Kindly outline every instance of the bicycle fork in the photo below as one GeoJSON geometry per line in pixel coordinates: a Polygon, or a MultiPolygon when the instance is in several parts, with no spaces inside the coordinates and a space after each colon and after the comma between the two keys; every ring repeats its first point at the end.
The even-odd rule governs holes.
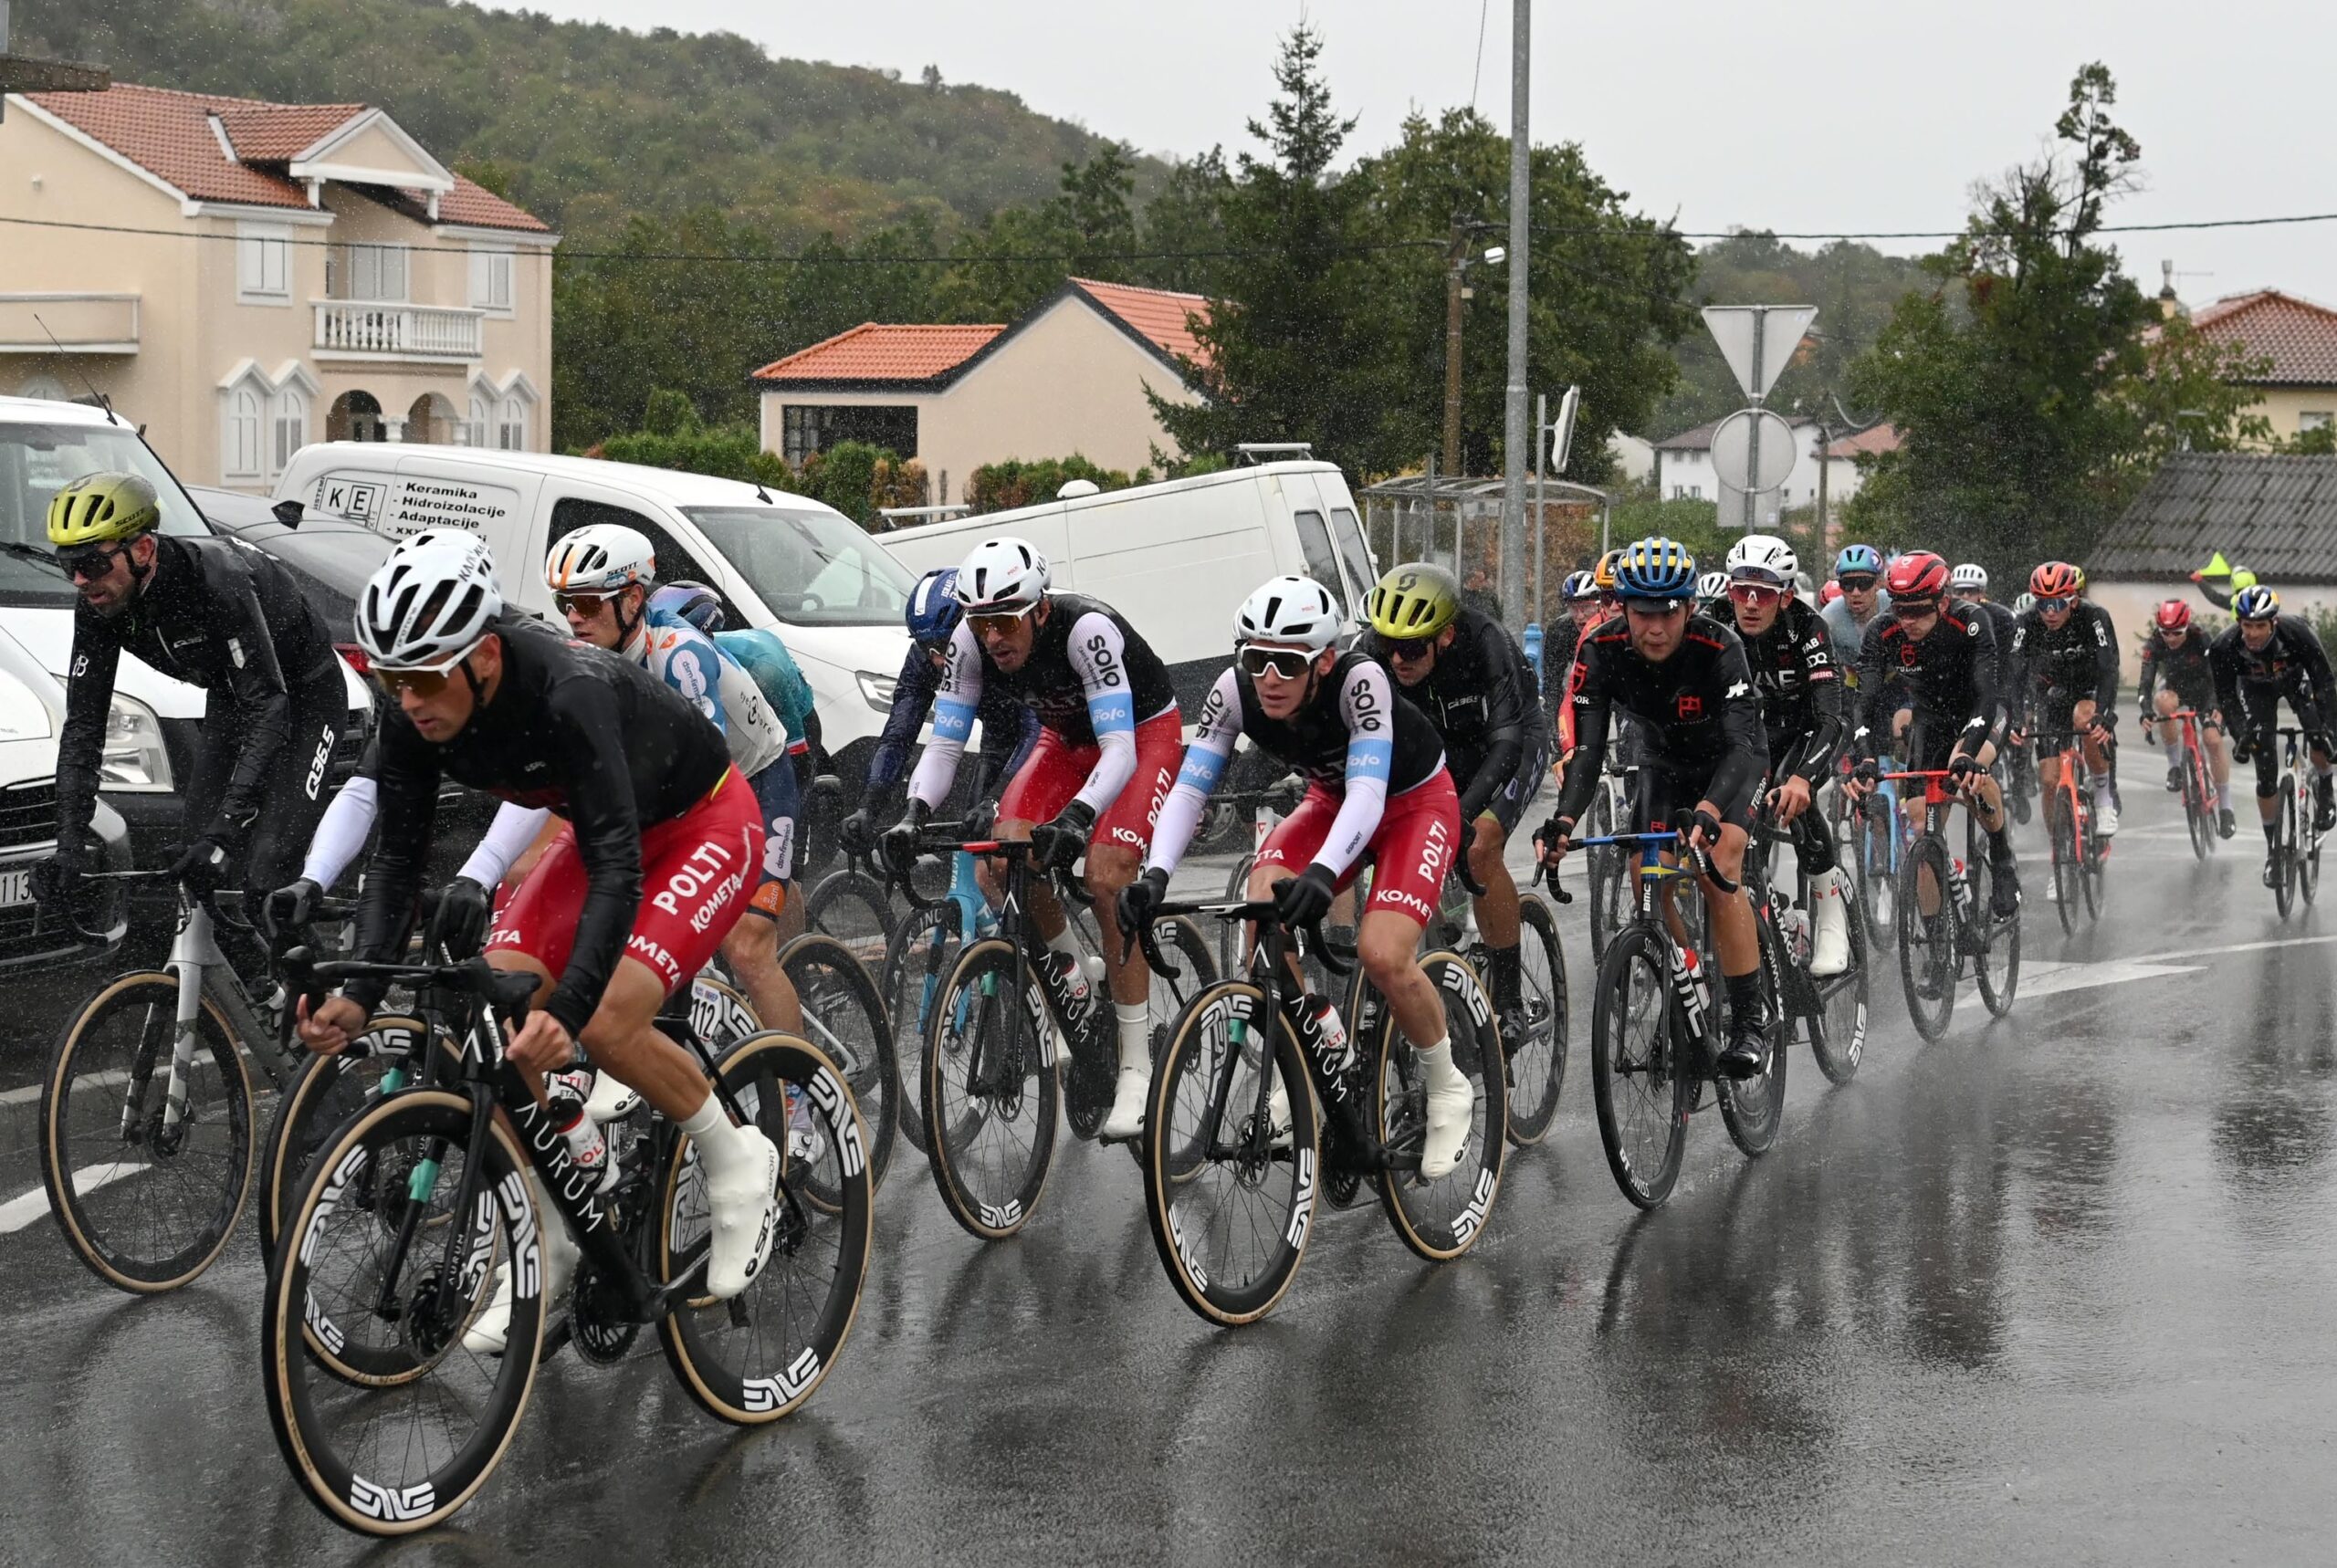
{"type": "MultiPolygon", "coordinates": [[[[201,1012],[203,976],[209,966],[225,962],[215,944],[208,911],[198,903],[189,909],[165,966],[178,979],[171,1058],[156,1144],[168,1149],[185,1120],[201,1012]]],[[[127,1083],[121,1132],[125,1143],[138,1143],[153,1067],[152,1053],[142,1051],[127,1083]]]]}

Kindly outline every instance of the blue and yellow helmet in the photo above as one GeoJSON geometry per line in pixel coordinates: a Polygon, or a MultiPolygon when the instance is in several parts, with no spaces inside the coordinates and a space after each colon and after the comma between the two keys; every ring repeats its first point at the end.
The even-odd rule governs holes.
{"type": "Polygon", "coordinates": [[[1640,539],[1627,548],[1616,569],[1617,592],[1621,599],[1640,601],[1687,600],[1694,591],[1697,577],[1696,561],[1686,547],[1668,538],[1657,536],[1640,539]]]}
{"type": "Polygon", "coordinates": [[[2231,601],[2233,613],[2239,621],[2260,621],[2275,619],[2279,613],[2279,601],[2277,594],[2272,589],[2259,585],[2253,585],[2241,590],[2231,601]]]}

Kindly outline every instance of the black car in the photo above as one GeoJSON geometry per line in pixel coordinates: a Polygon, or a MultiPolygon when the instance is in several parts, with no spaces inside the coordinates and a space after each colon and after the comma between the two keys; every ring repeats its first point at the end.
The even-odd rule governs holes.
{"type": "Polygon", "coordinates": [[[363,525],[326,514],[304,511],[297,502],[272,503],[261,497],[203,486],[187,486],[188,492],[215,534],[236,538],[282,561],[299,580],[312,606],[338,645],[351,643],[356,601],[369,578],[387,559],[395,541],[363,525]]]}

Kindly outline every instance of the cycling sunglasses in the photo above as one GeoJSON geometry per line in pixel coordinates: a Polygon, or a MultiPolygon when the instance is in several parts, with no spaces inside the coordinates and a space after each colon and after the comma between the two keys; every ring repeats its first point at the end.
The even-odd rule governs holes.
{"type": "Polygon", "coordinates": [[[1902,621],[1925,618],[1936,613],[1940,608],[1937,601],[1927,599],[1896,601],[1892,607],[1892,613],[1895,619],[1902,621]]]}
{"type": "Polygon", "coordinates": [[[597,618],[616,595],[610,593],[598,592],[594,593],[554,593],[553,598],[555,608],[563,615],[573,613],[589,620],[597,618]]]}
{"type": "Polygon", "coordinates": [[[1860,574],[1839,576],[1837,580],[1838,586],[1845,592],[1863,592],[1874,590],[1880,579],[1874,576],[1860,574]]]}
{"type": "Polygon", "coordinates": [[[1387,647],[1389,656],[1408,662],[1412,662],[1425,657],[1434,645],[1434,637],[1421,637],[1389,641],[1387,647]]]}
{"type": "Polygon", "coordinates": [[[114,559],[128,549],[127,543],[97,545],[59,550],[54,556],[58,567],[70,577],[94,581],[110,572],[114,559]]]}
{"type": "Polygon", "coordinates": [[[374,664],[368,669],[368,678],[389,700],[397,701],[402,691],[410,691],[420,699],[432,700],[444,691],[452,674],[480,645],[476,642],[450,658],[430,665],[402,668],[392,668],[374,664]]]}
{"type": "Polygon", "coordinates": [[[1242,670],[1254,679],[1270,672],[1282,680],[1296,680],[1304,676],[1315,655],[1304,650],[1270,648],[1249,645],[1240,651],[1238,661],[1242,670]]]}
{"type": "Polygon", "coordinates": [[[1784,590],[1776,585],[1753,580],[1739,580],[1731,582],[1727,592],[1733,601],[1749,608],[1757,608],[1777,601],[1784,595],[1784,590]]]}
{"type": "Polygon", "coordinates": [[[969,614],[965,619],[978,636],[1007,633],[1018,622],[1030,615],[1033,607],[1027,607],[1019,610],[969,614]]]}
{"type": "Polygon", "coordinates": [[[2035,607],[2041,612],[2062,612],[2070,610],[2076,601],[2073,597],[2065,596],[2061,597],[2037,599],[2035,607]]]}

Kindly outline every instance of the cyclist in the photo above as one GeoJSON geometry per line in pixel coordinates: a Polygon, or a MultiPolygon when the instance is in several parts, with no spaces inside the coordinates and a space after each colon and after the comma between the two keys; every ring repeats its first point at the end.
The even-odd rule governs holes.
{"type": "Polygon", "coordinates": [[[1700,574],[1695,593],[1698,612],[1726,622],[1730,615],[1730,574],[1724,570],[1709,570],[1700,574]]]}
{"type": "Polygon", "coordinates": [[[778,633],[765,628],[727,629],[727,615],[718,591],[705,584],[686,580],[655,587],[649,598],[650,608],[680,617],[714,642],[717,649],[749,675],[788,736],[787,754],[794,769],[800,792],[807,794],[825,756],[814,693],[778,633]]]}
{"type": "MultiPolygon", "coordinates": [[[[895,793],[907,771],[910,749],[927,719],[948,661],[951,638],[963,615],[955,595],[956,568],[927,571],[914,587],[904,611],[912,645],[899,670],[890,709],[868,766],[864,803],[839,825],[839,841],[849,853],[868,853],[875,846],[880,819],[887,824],[899,813],[895,793]]],[[[1022,765],[1038,737],[1038,716],[1002,682],[986,685],[976,716],[981,726],[982,741],[972,823],[979,837],[994,813],[993,790],[1022,765]]]]}
{"type": "Polygon", "coordinates": [[[2094,777],[2095,827],[2105,839],[2119,828],[2113,730],[2119,662],[2115,631],[2107,611],[2081,598],[2082,578],[2076,566],[2049,560],[2037,567],[2028,580],[2035,606],[2017,618],[2014,640],[2004,662],[2004,693],[2014,723],[2008,740],[2017,747],[2034,735],[2038,783],[2049,798],[2059,782],[2060,752],[2065,737],[2082,737],[2082,754],[2094,777]]]}
{"type": "Polygon", "coordinates": [[[237,882],[257,891],[289,881],[325,805],[323,783],[332,753],[350,718],[341,662],[288,570],[271,558],[229,538],[165,537],[155,486],[134,473],[100,471],[72,480],[54,494],[47,512],[47,534],[62,569],[78,587],[66,713],[57,757],[57,851],[33,872],[33,891],[43,904],[67,897],[85,866],[118,664],[125,652],[209,694],[193,768],[183,789],[183,841],[169,870],[183,885],[200,895],[237,882]]]}
{"type": "MultiPolygon", "coordinates": [[[[760,1270],[772,1239],[779,1152],[758,1129],[732,1124],[697,1063],[654,1026],[659,1009],[708,961],[738,915],[763,850],[760,810],[710,719],[639,664],[503,613],[490,563],[478,551],[439,546],[385,562],[360,596],[355,633],[391,706],[381,737],[381,831],[367,865],[356,918],[355,957],[374,962],[394,958],[424,864],[441,777],[562,817],[565,825],[500,911],[487,946],[489,965],[538,977],[537,1005],[506,1046],[506,1057],[534,1087],[545,1074],[588,1061],[639,1092],[693,1139],[705,1170],[713,1231],[706,1290],[718,1299],[738,1295],[760,1270]]],[[[324,1054],[343,1050],[383,997],[379,981],[354,981],[299,1020],[302,1040],[324,1054]]],[[[543,1295],[564,1295],[579,1250],[562,1225],[543,1226],[543,1295]]],[[[464,1335],[473,1351],[500,1352],[512,1299],[507,1269],[488,1308],[464,1335]]],[[[538,1190],[539,1216],[558,1213],[538,1190]]]]}
{"type": "MultiPolygon", "coordinates": [[[[360,856],[377,820],[380,732],[387,704],[376,688],[374,732],[351,778],[334,794],[312,833],[298,880],[271,892],[261,911],[271,932],[294,932],[313,920],[319,899],[360,856]]],[[[549,812],[503,801],[487,830],[455,877],[440,892],[433,935],[451,956],[460,958],[477,954],[491,920],[493,891],[543,830],[549,812]]],[[[399,559],[437,544],[477,551],[492,573],[485,542],[476,534],[458,528],[424,528],[399,542],[390,559],[399,559]]]]}
{"type": "Polygon", "coordinates": [[[1897,679],[1905,704],[1892,717],[1892,729],[1906,733],[1910,771],[1950,770],[1987,835],[1990,850],[1993,913],[2007,919],[2018,913],[2017,873],[1999,789],[1986,770],[1994,758],[2002,721],[1993,629],[1989,619],[1968,606],[1941,602],[1949,577],[1947,563],[1932,551],[1910,551],[1892,562],[1887,581],[1892,613],[1868,635],[1862,651],[1857,718],[1850,746],[1860,759],[1850,787],[1855,796],[1871,792],[1879,778],[1887,672],[1897,679]]]}
{"type": "MultiPolygon", "coordinates": [[[[2195,622],[2188,603],[2172,597],[2156,606],[2154,634],[2142,649],[2138,684],[2142,733],[2146,740],[2153,739],[2155,723],[2186,706],[2202,716],[2201,744],[2207,756],[2215,787],[2220,835],[2227,840],[2236,833],[2236,816],[2230,802],[2230,762],[2221,727],[2212,717],[2217,708],[2216,681],[2210,665],[2211,640],[2195,622]]],[[[2170,762],[2167,783],[2171,791],[2182,789],[2182,768],[2178,758],[2170,762]]]]}
{"type": "Polygon", "coordinates": [[[1487,891],[1475,899],[1476,916],[1487,946],[1490,988],[1505,1038],[1524,1038],[1519,895],[1503,858],[1510,838],[1539,789],[1548,767],[1550,740],[1535,678],[1516,641],[1498,621],[1464,604],[1451,573],[1428,562],[1397,566],[1379,580],[1368,599],[1368,627],[1356,649],[1389,670],[1407,698],[1426,714],[1439,737],[1459,800],[1458,815],[1472,877],[1487,891]]]}
{"type": "MultiPolygon", "coordinates": [[[[1553,627],[1544,653],[1548,668],[1563,671],[1571,664],[1577,646],[1587,630],[1611,612],[1612,597],[1598,586],[1594,572],[1586,570],[1570,572],[1562,581],[1561,597],[1567,612],[1566,621],[1553,627]]],[[[1553,686],[1562,685],[1563,682],[1553,682],[1553,686]]]]}
{"type": "MultiPolygon", "coordinates": [[[[1958,602],[1980,606],[1990,618],[2000,656],[2011,647],[2020,610],[2003,605],[1988,598],[1989,577],[1984,566],[1968,562],[1955,566],[1951,574],[1951,593],[1958,602]]],[[[2009,747],[2004,756],[2007,799],[2017,822],[2028,821],[2029,797],[2035,790],[2032,760],[2026,748],[2009,747]]],[[[2010,690],[2010,683],[2000,679],[2000,685],[2010,690]]]]}
{"type": "MultiPolygon", "coordinates": [[[[1235,620],[1236,662],[1213,685],[1156,831],[1144,873],[1120,896],[1119,928],[1137,929],[1158,906],[1241,736],[1305,777],[1308,788],[1298,807],[1272,830],[1251,871],[1248,897],[1274,900],[1278,918],[1296,927],[1319,923],[1368,852],[1375,861],[1373,890],[1358,932],[1358,957],[1417,1053],[1427,1091],[1427,1124],[1420,1175],[1433,1180],[1455,1169],[1466,1145],[1475,1089],[1453,1061],[1442,1002],[1417,959],[1421,933],[1434,914],[1453,856],[1460,806],[1436,729],[1380,664],[1360,648],[1336,651],[1342,612],[1329,591],[1311,578],[1283,576],[1267,580],[1244,602],[1235,620]]],[[[1328,1002],[1310,998],[1289,1022],[1309,1052],[1337,1054],[1345,1031],[1328,1002]]],[[[1339,1105],[1339,1114],[1359,1115],[1361,1106],[1339,1105]]]]}
{"type": "Polygon", "coordinates": [[[1817,793],[1830,780],[1845,735],[1839,674],[1831,656],[1831,640],[1818,613],[1793,594],[1798,558],[1786,540],[1773,536],[1746,535],[1731,549],[1727,559],[1728,598],[1762,710],[1772,780],[1766,799],[1778,826],[1790,831],[1801,868],[1808,874],[1813,931],[1812,976],[1839,975],[1850,966],[1845,875],[1839,868],[1832,834],[1815,805],[1817,793]]]}
{"type": "MultiPolygon", "coordinates": [[[[1742,644],[1733,630],[1691,611],[1696,565],[1684,546],[1652,536],[1630,546],[1616,574],[1624,614],[1601,624],[1587,640],[1571,684],[1580,766],[1571,768],[1556,808],[1539,833],[1545,865],[1558,866],[1595,787],[1612,715],[1619,709],[1640,720],[1645,736],[1638,810],[1640,829],[1691,815],[1690,843],[1708,852],[1720,876],[1739,882],[1755,796],[1769,762],[1760,707],[1742,644]]],[[[1756,1077],[1766,1066],[1768,1019],[1760,988],[1758,937],[1751,906],[1742,891],[1724,897],[1707,881],[1703,888],[1730,1005],[1731,1026],[1718,1065],[1734,1077],[1756,1077]]]]}
{"type": "Polygon", "coordinates": [[[2232,739],[2234,762],[2255,761],[2258,810],[2269,850],[2264,872],[2265,885],[2272,886],[2279,874],[2279,750],[2276,732],[2278,703],[2285,696],[2308,737],[2315,775],[2315,828],[2321,832],[2337,826],[2337,801],[2333,801],[2329,699],[2337,687],[2325,650],[2310,625],[2300,617],[2281,613],[2274,590],[2254,583],[2232,596],[2236,624],[2216,638],[2208,652],[2219,714],[2232,739]]]}
{"type": "Polygon", "coordinates": [[[1876,624],[1887,620],[1892,598],[1881,587],[1884,564],[1879,552],[1870,545],[1851,544],[1842,548],[1835,559],[1833,579],[1839,594],[1820,612],[1833,639],[1836,662],[1852,676],[1853,685],[1865,638],[1876,624]]]}
{"type": "MultiPolygon", "coordinates": [[[[1052,591],[1050,567],[1039,550],[1018,538],[995,538],[978,544],[960,565],[951,591],[962,609],[938,687],[934,731],[909,781],[907,816],[878,841],[886,862],[898,874],[914,860],[916,833],[951,788],[968,734],[987,690],[1002,686],[1033,710],[1043,729],[1028,758],[1008,783],[998,806],[998,836],[1029,840],[1034,870],[1067,871],[1085,848],[1085,884],[1095,902],[1117,1029],[1119,1068],[1114,1104],[1100,1132],[1123,1140],[1140,1132],[1150,1072],[1149,973],[1140,952],[1123,954],[1116,914],[1117,894],[1136,876],[1162,800],[1172,788],[1181,750],[1181,719],[1174,692],[1160,659],[1118,612],[1091,598],[1052,591]]],[[[1052,889],[1041,882],[1032,896],[1032,920],[1066,971],[1083,956],[1052,889]]]]}
{"type": "Polygon", "coordinates": [[[797,775],[787,755],[789,736],[752,676],[680,615],[648,602],[655,582],[655,546],[641,531],[621,524],[591,524],[563,536],[548,553],[543,579],[575,638],[642,664],[705,715],[719,731],[760,810],[764,848],[747,909],[759,918],[729,924],[720,952],[765,1026],[800,1034],[802,1027],[800,999],[778,957],[780,926],[793,873],[794,833],[802,808],[797,775]]]}

